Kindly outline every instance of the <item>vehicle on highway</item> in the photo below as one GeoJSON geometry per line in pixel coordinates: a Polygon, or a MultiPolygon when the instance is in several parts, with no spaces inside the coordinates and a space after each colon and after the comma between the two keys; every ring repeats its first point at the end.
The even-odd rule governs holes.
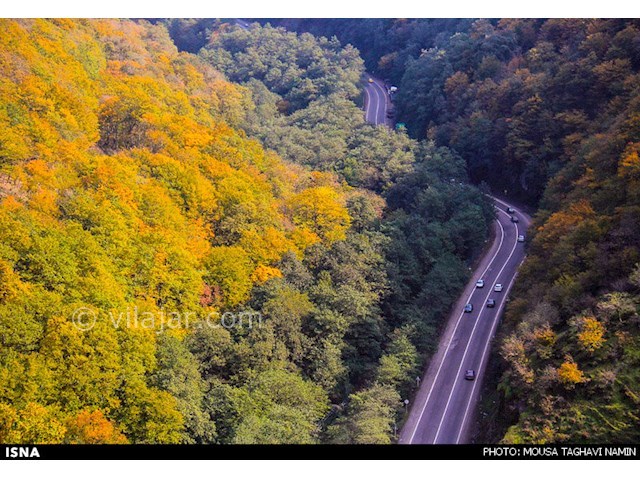
{"type": "Polygon", "coordinates": [[[518,217],[516,216],[511,216],[510,218],[512,223],[518,223],[519,221],[518,217]]]}
{"type": "Polygon", "coordinates": [[[483,288],[485,283],[484,280],[480,279],[481,280],[477,280],[476,284],[476,288],[483,288]]]}
{"type": "Polygon", "coordinates": [[[465,313],[469,313],[472,312],[473,308],[472,304],[469,303],[465,305],[464,310],[465,313]]]}
{"type": "Polygon", "coordinates": [[[520,242],[524,242],[525,240],[525,239],[524,235],[518,235],[517,241],[520,242]]]}
{"type": "Polygon", "coordinates": [[[501,283],[497,283],[496,285],[495,283],[494,290],[496,292],[501,292],[503,289],[503,285],[501,283]]]}
{"type": "Polygon", "coordinates": [[[386,117],[389,118],[393,118],[395,115],[395,108],[391,107],[386,111],[386,117]]]}
{"type": "Polygon", "coordinates": [[[494,308],[496,304],[496,303],[495,299],[489,299],[487,302],[487,308],[494,308]]]}
{"type": "Polygon", "coordinates": [[[371,78],[369,78],[368,81],[368,83],[374,83],[374,80],[371,78]]]}
{"type": "Polygon", "coordinates": [[[507,207],[506,210],[507,213],[511,214],[515,213],[515,210],[511,207],[507,207]]]}
{"type": "Polygon", "coordinates": [[[472,381],[475,379],[476,375],[475,370],[471,369],[469,369],[465,371],[465,379],[468,380],[472,381]]]}

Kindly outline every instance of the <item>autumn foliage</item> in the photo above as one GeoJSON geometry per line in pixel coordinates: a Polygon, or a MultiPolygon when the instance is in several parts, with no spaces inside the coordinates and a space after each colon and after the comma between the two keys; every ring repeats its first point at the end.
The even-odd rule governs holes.
{"type": "Polygon", "coordinates": [[[343,240],[350,224],[346,193],[331,174],[318,187],[309,171],[286,163],[238,129],[247,98],[244,88],[230,83],[198,57],[177,51],[164,28],[143,22],[108,20],[1,20],[0,57],[0,327],[0,443],[93,443],[213,441],[216,427],[203,411],[203,387],[197,379],[180,388],[157,372],[181,358],[153,332],[115,327],[108,320],[108,313],[136,308],[190,310],[202,315],[246,301],[253,287],[282,276],[276,264],[289,252],[300,260],[310,246],[343,240]],[[75,308],[89,305],[99,318],[95,327],[86,333],[75,328],[71,321],[75,308]]]}
{"type": "MultiPolygon", "coordinates": [[[[220,21],[0,20],[0,314],[0,443],[391,443],[404,413],[400,399],[411,396],[421,363],[437,342],[437,332],[467,279],[469,265],[482,246],[494,214],[491,204],[468,180],[463,159],[452,150],[410,138],[406,133],[366,124],[358,103],[363,63],[357,50],[336,40],[254,24],[246,31],[220,21]],[[196,55],[179,51],[181,34],[205,47],[196,55]],[[89,315],[90,328],[78,328],[78,311],[89,315]],[[155,313],[153,325],[131,322],[155,313]],[[173,312],[190,321],[172,326],[173,312]]],[[[465,85],[464,76],[457,76],[446,87],[456,96],[465,85]]]]}

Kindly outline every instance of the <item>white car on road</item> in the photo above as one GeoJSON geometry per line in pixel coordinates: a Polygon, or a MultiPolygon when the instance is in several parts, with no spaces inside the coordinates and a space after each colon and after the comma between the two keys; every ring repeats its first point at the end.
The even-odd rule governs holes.
{"type": "Polygon", "coordinates": [[[480,279],[481,280],[477,280],[476,284],[476,288],[483,288],[484,286],[484,282],[485,284],[484,280],[480,279]]]}
{"type": "Polygon", "coordinates": [[[503,289],[503,285],[500,283],[496,283],[494,287],[494,292],[501,292],[503,289]]]}

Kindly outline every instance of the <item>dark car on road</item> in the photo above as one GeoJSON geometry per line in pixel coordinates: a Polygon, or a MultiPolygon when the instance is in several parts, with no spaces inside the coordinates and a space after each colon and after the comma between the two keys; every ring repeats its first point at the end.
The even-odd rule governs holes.
{"type": "Polygon", "coordinates": [[[495,299],[489,299],[487,302],[487,308],[494,308],[496,304],[496,303],[495,299]]]}
{"type": "Polygon", "coordinates": [[[476,374],[475,370],[469,369],[465,371],[465,379],[473,381],[475,379],[476,375],[476,374]]]}
{"type": "Polygon", "coordinates": [[[469,303],[465,305],[464,310],[465,313],[469,313],[472,312],[473,308],[472,304],[469,303]]]}
{"type": "Polygon", "coordinates": [[[518,217],[516,216],[511,216],[511,222],[516,223],[520,222],[519,221],[518,217]]]}

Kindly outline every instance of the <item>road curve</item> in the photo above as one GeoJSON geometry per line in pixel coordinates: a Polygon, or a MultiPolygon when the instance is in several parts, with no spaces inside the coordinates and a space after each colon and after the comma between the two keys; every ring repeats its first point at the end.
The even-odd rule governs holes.
{"type": "MultiPolygon", "coordinates": [[[[421,381],[407,420],[400,433],[398,444],[450,444],[465,443],[469,441],[469,431],[475,414],[492,341],[519,266],[525,258],[524,243],[518,241],[518,235],[525,235],[531,220],[526,213],[500,199],[492,197],[498,215],[493,226],[495,235],[491,246],[484,255],[452,311],[440,340],[437,351],[430,361],[421,381]],[[474,369],[477,377],[472,382],[464,378],[465,370],[474,369]],[[506,208],[513,208],[520,223],[513,223],[506,208]],[[473,306],[472,313],[464,313],[464,306],[470,302],[473,306]],[[480,278],[486,282],[484,288],[476,288],[475,284],[480,278]],[[502,292],[495,292],[494,287],[498,282],[504,286],[502,292]],[[495,308],[486,307],[488,299],[495,299],[495,308]]],[[[384,83],[369,74],[365,79],[364,98],[365,119],[369,124],[391,126],[385,114],[390,103],[384,83]]]]}
{"type": "Polygon", "coordinates": [[[493,198],[497,212],[497,218],[494,224],[494,241],[476,269],[451,314],[436,353],[430,361],[412,405],[408,418],[400,434],[399,444],[450,444],[465,443],[469,441],[469,430],[477,405],[478,397],[488,359],[491,343],[519,266],[524,259],[524,243],[518,242],[517,237],[525,234],[530,223],[530,216],[499,199],[493,198]],[[507,207],[513,207],[520,222],[514,224],[510,219],[511,215],[505,211],[507,207]],[[467,369],[475,370],[477,378],[473,381],[465,380],[464,376],[467,369]],[[468,302],[474,306],[472,313],[463,313],[464,307],[468,302]],[[488,299],[496,299],[496,308],[486,308],[488,299]],[[480,278],[486,282],[484,288],[476,288],[475,283],[480,278]],[[504,288],[502,292],[494,292],[495,283],[501,283],[504,288]]]}
{"type": "Polygon", "coordinates": [[[235,25],[244,30],[248,30],[250,28],[250,24],[248,21],[237,18],[233,20],[235,21],[235,25]]]}
{"type": "Polygon", "coordinates": [[[365,121],[375,125],[383,125],[390,127],[391,122],[386,116],[386,112],[390,105],[390,100],[384,82],[370,75],[365,75],[364,98],[365,121]],[[369,77],[374,82],[369,82],[369,77]]]}

